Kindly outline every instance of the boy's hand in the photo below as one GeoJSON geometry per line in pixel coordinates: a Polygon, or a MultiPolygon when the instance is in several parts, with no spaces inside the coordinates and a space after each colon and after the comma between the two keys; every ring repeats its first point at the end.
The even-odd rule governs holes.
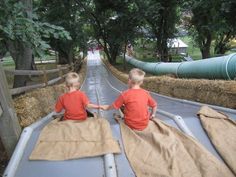
{"type": "Polygon", "coordinates": [[[109,106],[110,105],[100,105],[100,108],[103,110],[108,110],[109,106]]]}
{"type": "Polygon", "coordinates": [[[53,117],[52,115],[53,119],[58,119],[58,121],[63,121],[64,120],[64,116],[62,115],[53,115],[53,117]]]}
{"type": "Polygon", "coordinates": [[[113,113],[113,116],[116,121],[119,122],[119,120],[123,119],[122,118],[119,114],[113,113]]]}
{"type": "Polygon", "coordinates": [[[155,118],[155,114],[153,114],[150,116],[150,120],[154,119],[155,118]]]}

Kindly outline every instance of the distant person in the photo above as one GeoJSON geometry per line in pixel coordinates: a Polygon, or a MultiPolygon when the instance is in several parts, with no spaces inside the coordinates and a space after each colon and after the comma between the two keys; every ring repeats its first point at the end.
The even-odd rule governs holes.
{"type": "Polygon", "coordinates": [[[124,106],[124,123],[132,129],[139,130],[144,130],[148,125],[149,119],[151,119],[155,117],[156,110],[157,108],[157,104],[153,98],[151,96],[148,91],[145,90],[140,87],[143,82],[145,74],[145,72],[139,69],[135,68],[129,72],[129,74],[128,85],[129,89],[121,93],[119,96],[112,105],[102,105],[100,106],[103,110],[118,109],[124,106]],[[152,108],[151,114],[148,110],[148,106],[152,108]]]}
{"type": "Polygon", "coordinates": [[[89,113],[89,116],[94,116],[94,115],[86,110],[86,108],[90,108],[99,109],[99,106],[91,103],[85,93],[81,92],[79,89],[80,87],[79,76],[76,72],[71,72],[66,75],[66,77],[65,82],[68,89],[68,92],[59,97],[55,106],[55,112],[59,113],[60,112],[64,109],[65,111],[64,115],[62,119],[63,120],[86,120],[89,113]]]}

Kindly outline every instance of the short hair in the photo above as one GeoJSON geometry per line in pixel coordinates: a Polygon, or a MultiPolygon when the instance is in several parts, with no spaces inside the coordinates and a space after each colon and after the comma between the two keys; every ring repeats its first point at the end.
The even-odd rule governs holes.
{"type": "Polygon", "coordinates": [[[133,84],[138,84],[142,83],[143,79],[144,81],[145,72],[140,69],[136,68],[135,68],[131,70],[130,70],[129,74],[129,78],[133,84]]]}
{"type": "Polygon", "coordinates": [[[78,84],[80,81],[79,75],[77,73],[73,72],[69,72],[66,76],[65,81],[67,86],[69,87],[78,86],[78,84]]]}

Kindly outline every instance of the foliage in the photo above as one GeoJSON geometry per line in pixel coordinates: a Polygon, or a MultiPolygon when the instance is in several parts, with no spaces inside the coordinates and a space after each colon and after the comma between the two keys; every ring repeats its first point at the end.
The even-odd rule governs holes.
{"type": "Polygon", "coordinates": [[[217,54],[223,54],[228,51],[231,47],[230,45],[230,41],[236,37],[236,27],[235,23],[236,19],[236,15],[235,11],[236,5],[236,1],[232,0],[225,1],[223,0],[219,0],[218,8],[217,21],[216,41],[215,44],[215,51],[213,51],[217,54]]]}
{"type": "Polygon", "coordinates": [[[167,44],[169,39],[173,38],[175,33],[176,33],[176,25],[179,19],[178,6],[179,5],[177,0],[171,0],[165,1],[157,0],[159,1],[154,0],[150,0],[144,1],[140,0],[136,0],[136,2],[139,8],[139,10],[149,26],[150,26],[155,37],[156,42],[157,46],[156,47],[162,61],[167,61],[168,59],[168,48],[167,44]]]}
{"type": "Polygon", "coordinates": [[[90,1],[78,1],[77,2],[82,8],[81,10],[85,16],[90,19],[89,21],[91,26],[93,30],[93,37],[97,40],[99,44],[103,46],[105,52],[108,58],[111,63],[115,63],[117,55],[118,55],[122,48],[128,40],[132,42],[135,32],[135,28],[138,26],[137,9],[134,2],[130,0],[126,1],[121,0],[113,1],[98,0],[90,1]]]}
{"type": "MultiPolygon", "coordinates": [[[[54,0],[50,1],[42,0],[38,2],[38,11],[37,11],[40,15],[41,20],[46,21],[52,24],[64,27],[70,34],[72,39],[71,41],[61,39],[57,40],[52,38],[50,39],[50,43],[53,48],[59,52],[59,60],[63,59],[68,60],[71,62],[74,54],[75,50],[78,50],[78,48],[82,51],[86,51],[87,49],[87,42],[89,39],[87,34],[89,34],[87,19],[82,16],[77,3],[73,0],[70,1],[66,0],[54,0]]],[[[68,62],[66,61],[59,61],[62,62],[68,62]]]]}
{"type": "Polygon", "coordinates": [[[192,0],[188,0],[183,3],[182,8],[185,15],[189,16],[185,22],[187,21],[186,25],[190,32],[190,33],[197,45],[200,49],[202,54],[202,58],[206,58],[210,57],[210,49],[213,44],[212,41],[215,41],[215,53],[219,54],[223,54],[230,49],[229,44],[230,40],[235,37],[235,30],[236,26],[234,24],[236,16],[235,15],[236,2],[233,0],[226,1],[224,0],[212,0],[206,1],[202,0],[198,1],[192,0]]]}
{"type": "Polygon", "coordinates": [[[1,41],[6,42],[7,40],[16,41],[20,41],[29,44],[31,48],[35,49],[35,53],[42,57],[44,50],[51,48],[46,41],[51,37],[59,39],[60,38],[71,39],[69,33],[61,27],[49,24],[50,23],[42,22],[40,21],[36,13],[28,14],[30,13],[23,9],[27,8],[20,2],[16,2],[12,0],[2,0],[0,3],[0,29],[1,41]]]}

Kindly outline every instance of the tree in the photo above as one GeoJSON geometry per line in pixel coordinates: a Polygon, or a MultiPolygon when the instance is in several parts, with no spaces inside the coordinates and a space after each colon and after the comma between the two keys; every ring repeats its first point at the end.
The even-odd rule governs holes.
{"type": "Polygon", "coordinates": [[[217,14],[219,9],[217,8],[218,0],[211,0],[207,1],[201,0],[197,1],[193,0],[189,0],[184,3],[184,11],[190,12],[191,16],[191,17],[188,23],[188,27],[190,34],[193,38],[196,44],[200,49],[202,56],[202,58],[209,58],[210,56],[210,51],[213,39],[214,39],[216,33],[217,23],[217,14]]]}
{"type": "MultiPolygon", "coordinates": [[[[32,4],[32,0],[22,0],[18,1],[10,0],[4,0],[0,2],[0,24],[1,43],[5,44],[13,59],[15,63],[15,69],[20,70],[28,70],[32,69],[33,59],[32,55],[37,55],[42,56],[44,51],[50,48],[45,39],[49,38],[53,35],[57,35],[58,38],[63,38],[70,39],[69,33],[64,30],[64,28],[40,22],[37,15],[33,13],[32,4]]],[[[14,79],[14,87],[18,87],[25,86],[28,79],[28,77],[24,76],[18,76],[16,75],[14,79]]]]}
{"type": "Polygon", "coordinates": [[[176,23],[177,23],[179,19],[178,6],[178,1],[176,0],[161,1],[161,0],[158,1],[154,0],[140,1],[142,0],[136,0],[137,6],[138,4],[139,9],[147,23],[151,28],[154,35],[156,39],[156,46],[158,53],[160,56],[161,61],[168,61],[168,39],[170,39],[174,37],[176,32],[176,23]]]}
{"type": "Polygon", "coordinates": [[[78,4],[73,0],[70,1],[66,0],[55,0],[49,1],[45,0],[41,0],[39,4],[38,3],[39,9],[38,11],[41,15],[41,20],[50,22],[52,24],[64,27],[70,34],[72,40],[68,41],[70,40],[60,39],[61,40],[51,38],[50,41],[51,46],[57,51],[59,52],[59,63],[62,64],[70,63],[73,61],[75,49],[78,47],[83,51],[87,50],[87,45],[86,45],[88,40],[87,29],[87,19],[82,16],[79,10],[78,4]]]}
{"type": "Polygon", "coordinates": [[[232,39],[236,37],[236,27],[235,23],[236,19],[236,15],[235,11],[236,5],[236,1],[232,0],[225,1],[223,0],[219,0],[218,6],[217,25],[216,38],[215,42],[215,46],[214,50],[215,54],[225,54],[225,52],[229,50],[231,46],[229,44],[232,39]]]}
{"type": "Polygon", "coordinates": [[[131,1],[124,1],[120,0],[114,1],[99,0],[89,1],[81,1],[77,0],[77,3],[82,7],[81,12],[82,10],[84,15],[88,18],[91,25],[93,29],[93,37],[97,40],[99,44],[103,46],[105,52],[108,59],[110,63],[116,63],[116,59],[122,49],[122,47],[127,41],[131,39],[134,33],[134,30],[137,25],[137,21],[136,17],[137,13],[137,8],[135,8],[135,4],[131,1]]]}

